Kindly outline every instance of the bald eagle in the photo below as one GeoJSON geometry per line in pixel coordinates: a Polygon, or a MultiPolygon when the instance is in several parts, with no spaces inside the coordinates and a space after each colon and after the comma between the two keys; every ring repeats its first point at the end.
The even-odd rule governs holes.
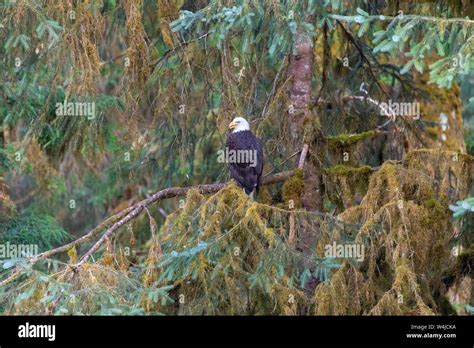
{"type": "Polygon", "coordinates": [[[226,151],[231,177],[244,189],[245,193],[253,198],[253,192],[258,193],[260,187],[263,168],[263,149],[260,141],[250,130],[249,124],[243,117],[236,117],[229,125],[231,132],[228,136],[226,146],[226,151]]]}

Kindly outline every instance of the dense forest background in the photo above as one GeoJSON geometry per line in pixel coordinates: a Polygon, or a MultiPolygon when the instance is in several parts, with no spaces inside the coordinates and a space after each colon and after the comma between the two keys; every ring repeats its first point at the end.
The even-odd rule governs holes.
{"type": "Polygon", "coordinates": [[[394,0],[261,0],[85,0],[81,1],[1,0],[0,9],[0,245],[38,245],[39,254],[0,259],[0,314],[285,314],[368,315],[473,314],[474,301],[472,286],[474,219],[474,4],[469,0],[410,1],[394,0]],[[224,147],[230,121],[237,116],[245,117],[264,145],[266,182],[255,203],[229,180],[228,167],[217,161],[218,151],[224,147]],[[332,245],[364,245],[364,258],[329,257],[324,251],[332,245]],[[419,118],[383,106],[410,103],[419,107],[419,118]],[[83,110],[60,113],[70,105],[87,105],[83,110]]]}

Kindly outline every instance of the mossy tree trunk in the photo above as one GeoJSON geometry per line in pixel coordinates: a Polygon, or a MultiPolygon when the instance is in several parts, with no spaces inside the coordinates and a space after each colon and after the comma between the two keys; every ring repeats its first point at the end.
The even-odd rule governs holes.
{"type": "MultiPolygon", "coordinates": [[[[308,144],[310,148],[309,154],[304,166],[304,189],[300,199],[296,204],[309,211],[322,210],[322,196],[321,187],[322,183],[321,172],[321,168],[317,165],[318,161],[311,158],[311,154],[318,153],[317,149],[314,149],[314,144],[322,142],[315,141],[314,136],[308,136],[308,134],[314,134],[314,131],[310,130],[313,116],[310,107],[312,94],[311,81],[314,69],[313,65],[314,59],[313,55],[312,38],[308,35],[300,28],[294,36],[293,51],[290,56],[289,67],[289,74],[291,78],[291,83],[289,91],[290,106],[288,113],[288,134],[291,153],[301,150],[304,144],[308,144]]],[[[317,229],[311,228],[306,228],[301,230],[298,247],[303,253],[310,254],[315,246],[317,229]]],[[[317,284],[313,282],[308,283],[309,290],[312,290],[317,284]]]]}

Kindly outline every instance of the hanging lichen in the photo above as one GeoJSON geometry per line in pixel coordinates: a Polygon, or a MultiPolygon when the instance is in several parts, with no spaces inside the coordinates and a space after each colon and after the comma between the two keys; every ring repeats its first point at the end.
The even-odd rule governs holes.
{"type": "MultiPolygon", "coordinates": [[[[444,310],[440,298],[433,299],[433,292],[444,294],[446,290],[442,273],[443,265],[448,265],[454,261],[450,253],[450,244],[454,237],[452,233],[453,224],[449,219],[448,205],[458,198],[466,196],[472,186],[471,175],[473,161],[471,157],[451,152],[431,150],[420,150],[409,153],[402,165],[393,162],[386,162],[370,179],[367,192],[360,205],[348,209],[338,216],[345,222],[365,222],[356,237],[357,241],[369,241],[361,269],[357,271],[364,280],[363,284],[359,284],[357,300],[363,304],[364,311],[356,314],[394,315],[405,314],[434,314],[444,310]],[[382,233],[374,234],[371,228],[376,225],[382,226],[382,233]]],[[[315,302],[327,303],[317,306],[317,314],[336,314],[335,305],[330,302],[335,301],[339,304],[345,300],[331,295],[337,285],[335,277],[329,284],[317,289],[315,302]]],[[[352,283],[352,292],[356,289],[352,283]]]]}

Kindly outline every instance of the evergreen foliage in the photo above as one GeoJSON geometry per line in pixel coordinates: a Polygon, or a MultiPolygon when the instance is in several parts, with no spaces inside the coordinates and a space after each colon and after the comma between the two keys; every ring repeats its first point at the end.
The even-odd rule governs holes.
{"type": "Polygon", "coordinates": [[[0,260],[0,314],[111,315],[165,314],[170,315],[421,315],[472,313],[473,302],[452,304],[446,298],[459,291],[463,280],[472,278],[473,206],[474,141],[473,129],[474,5],[467,1],[452,2],[311,0],[258,1],[240,0],[183,1],[159,0],[86,0],[78,2],[35,0],[3,0],[0,9],[0,243],[38,244],[43,257],[0,260]],[[227,168],[215,160],[225,141],[228,121],[238,115],[248,119],[255,134],[264,141],[266,174],[293,170],[283,183],[264,187],[256,201],[250,201],[234,183],[223,184],[222,189],[203,193],[201,185],[228,181],[227,168]],[[309,146],[305,167],[299,168],[287,130],[291,127],[289,89],[295,78],[294,64],[299,37],[308,40],[312,64],[310,74],[311,96],[307,112],[296,111],[301,142],[309,146]],[[381,114],[381,102],[419,102],[421,118],[415,119],[381,114]],[[363,258],[327,256],[331,245],[363,245],[363,258]],[[58,106],[82,102],[95,107],[94,115],[60,115],[58,106]],[[149,205],[136,207],[159,190],[180,186],[179,194],[149,205]],[[309,208],[318,198],[323,201],[322,212],[309,208]],[[53,255],[47,250],[73,243],[53,255]],[[318,197],[308,194],[318,182],[318,197]],[[120,227],[106,235],[117,222],[120,227]]]}

